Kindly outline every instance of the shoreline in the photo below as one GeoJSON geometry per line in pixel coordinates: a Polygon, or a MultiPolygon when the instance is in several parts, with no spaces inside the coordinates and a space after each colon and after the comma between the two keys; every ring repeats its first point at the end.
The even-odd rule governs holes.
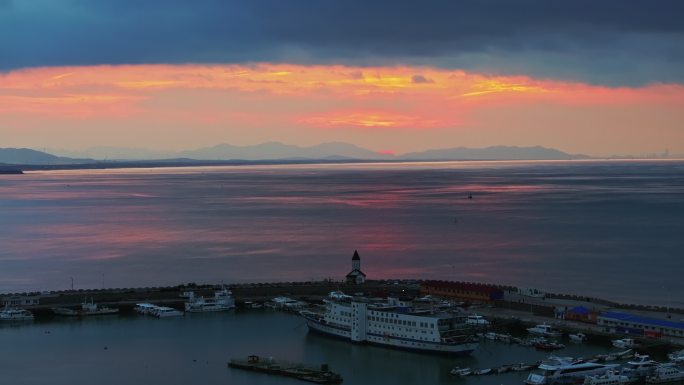
{"type": "Polygon", "coordinates": [[[591,158],[571,159],[453,159],[449,160],[439,159],[424,159],[416,160],[404,159],[400,160],[390,159],[369,160],[357,159],[339,159],[265,160],[184,160],[116,161],[112,162],[100,161],[89,163],[61,164],[3,164],[3,166],[11,167],[20,171],[34,172],[38,171],[101,170],[150,169],[181,168],[220,167],[269,166],[325,166],[362,165],[366,164],[370,165],[433,164],[458,163],[493,163],[497,164],[519,162],[579,163],[632,162],[683,162],[684,158],[591,158]]]}
{"type": "MultiPolygon", "coordinates": [[[[674,316],[673,320],[684,320],[684,309],[615,303],[600,299],[548,293],[543,298],[523,296],[517,293],[518,288],[507,286],[496,286],[505,293],[503,298],[484,302],[474,301],[466,305],[469,311],[486,316],[502,327],[508,329],[519,329],[541,323],[549,323],[566,333],[583,332],[605,341],[625,335],[604,331],[599,325],[571,319],[558,319],[557,308],[582,305],[604,310],[632,312],[641,315],[662,319],[666,311],[668,317],[674,316]]],[[[51,309],[57,307],[78,307],[82,302],[91,300],[103,306],[120,308],[124,313],[130,313],[137,302],[148,302],[182,309],[185,299],[180,296],[183,292],[192,290],[198,295],[211,296],[214,290],[222,286],[210,284],[183,284],[178,286],[158,287],[66,290],[35,293],[16,293],[0,294],[0,300],[25,301],[17,306],[33,312],[38,320],[49,322],[54,316],[51,309]]],[[[238,308],[245,308],[248,302],[265,302],[277,296],[286,296],[312,304],[321,304],[331,291],[342,291],[349,294],[360,293],[373,297],[402,296],[421,297],[420,280],[375,280],[359,285],[330,281],[228,284],[223,286],[230,288],[238,308]]],[[[684,338],[662,337],[656,339],[642,338],[649,348],[664,349],[674,346],[684,346],[684,338]]]]}

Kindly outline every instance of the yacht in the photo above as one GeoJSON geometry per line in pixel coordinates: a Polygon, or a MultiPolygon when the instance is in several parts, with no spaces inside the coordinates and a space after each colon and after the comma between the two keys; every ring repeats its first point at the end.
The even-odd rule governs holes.
{"type": "Polygon", "coordinates": [[[628,362],[623,366],[622,370],[622,374],[628,375],[630,377],[645,377],[653,373],[656,368],[660,366],[660,363],[650,359],[649,355],[643,355],[635,354],[634,359],[628,362]]]}
{"type": "Polygon", "coordinates": [[[4,309],[0,311],[0,321],[31,321],[35,318],[32,313],[24,309],[14,308],[10,308],[7,304],[4,309]]]}
{"type": "Polygon", "coordinates": [[[550,325],[544,323],[527,329],[529,333],[543,336],[548,337],[552,337],[556,338],[561,336],[561,332],[555,329],[550,325]]]}
{"type": "Polygon", "coordinates": [[[582,381],[586,376],[606,374],[609,370],[614,370],[619,366],[616,364],[604,364],[566,357],[556,357],[552,356],[540,364],[537,370],[529,374],[524,384],[534,385],[551,384],[582,381]]]}
{"type": "Polygon", "coordinates": [[[52,308],[53,313],[57,315],[64,316],[81,316],[102,315],[116,314],[120,310],[116,308],[102,307],[94,303],[92,298],[90,302],[84,301],[81,305],[81,309],[73,309],[61,307],[56,308],[52,308]]]}
{"type": "Polygon", "coordinates": [[[645,382],[648,384],[655,384],[678,383],[684,381],[684,371],[682,371],[674,364],[664,364],[655,369],[653,375],[647,377],[645,382]]]}
{"type": "Polygon", "coordinates": [[[235,308],[235,302],[230,291],[225,288],[215,292],[213,298],[205,298],[201,296],[195,296],[193,292],[188,293],[188,300],[185,304],[185,312],[205,312],[226,311],[235,308]]]}
{"type": "Polygon", "coordinates": [[[583,385],[619,385],[632,383],[634,381],[627,376],[619,374],[613,371],[607,371],[604,375],[600,375],[586,376],[583,385]]]}
{"type": "Polygon", "coordinates": [[[470,327],[465,324],[465,317],[451,313],[436,312],[431,308],[414,307],[413,301],[388,298],[386,302],[374,301],[366,298],[356,297],[350,300],[339,301],[327,300],[324,312],[301,311],[300,315],[305,319],[310,331],[345,339],[357,343],[366,343],[388,347],[422,352],[461,355],[468,355],[477,348],[478,344],[475,340],[470,327]]]}

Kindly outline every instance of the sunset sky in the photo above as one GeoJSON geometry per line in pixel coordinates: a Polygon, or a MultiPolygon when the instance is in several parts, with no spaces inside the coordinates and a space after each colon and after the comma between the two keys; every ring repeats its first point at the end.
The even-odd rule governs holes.
{"type": "Polygon", "coordinates": [[[395,153],[460,146],[539,145],[592,155],[671,153],[684,155],[684,3],[677,1],[433,1],[429,2],[373,1],[159,1],[0,0],[0,147],[80,149],[96,146],[113,146],[167,150],[191,149],[223,143],[247,145],[271,141],[302,145],[342,140],[380,152],[395,153]]]}

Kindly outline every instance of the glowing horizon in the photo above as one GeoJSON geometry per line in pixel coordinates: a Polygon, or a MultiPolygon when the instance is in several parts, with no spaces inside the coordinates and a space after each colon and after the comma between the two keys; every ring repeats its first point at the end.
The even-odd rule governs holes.
{"type": "Polygon", "coordinates": [[[345,141],[380,151],[399,153],[424,149],[463,146],[478,147],[490,145],[542,145],[572,152],[594,155],[617,153],[642,153],[670,148],[672,152],[684,152],[684,134],[680,126],[684,118],[684,86],[677,84],[654,84],[638,87],[610,87],[525,76],[504,76],[426,67],[363,67],[256,63],[249,65],[110,65],[25,68],[0,74],[0,146],[57,147],[74,149],[104,145],[166,149],[187,149],[221,143],[243,145],[275,140],[294,144],[309,145],[329,141],[345,141]]]}

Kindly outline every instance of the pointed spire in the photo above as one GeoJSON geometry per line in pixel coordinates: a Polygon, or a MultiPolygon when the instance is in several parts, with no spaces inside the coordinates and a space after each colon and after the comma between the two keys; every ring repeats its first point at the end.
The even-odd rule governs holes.
{"type": "Polygon", "coordinates": [[[352,260],[360,260],[360,258],[357,250],[355,250],[353,256],[352,260]]]}

